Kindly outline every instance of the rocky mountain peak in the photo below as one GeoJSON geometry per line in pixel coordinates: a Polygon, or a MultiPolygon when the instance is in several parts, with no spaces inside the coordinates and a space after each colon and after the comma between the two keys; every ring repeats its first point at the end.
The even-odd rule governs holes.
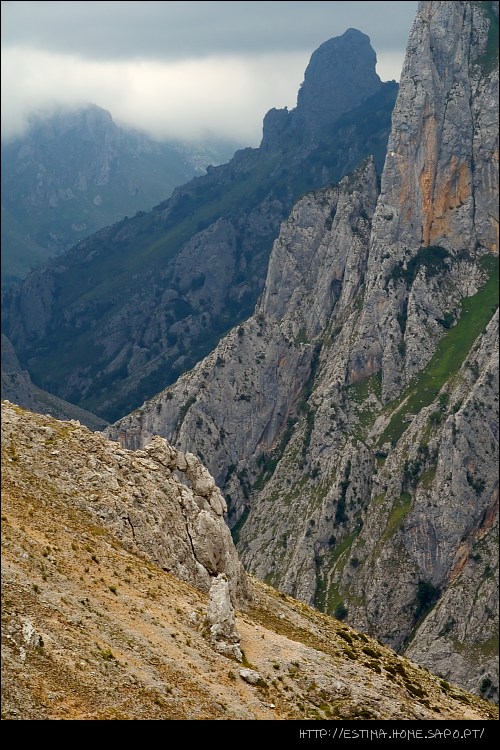
{"type": "Polygon", "coordinates": [[[113,120],[110,112],[96,105],[89,103],[78,109],[59,109],[49,117],[41,115],[35,115],[30,118],[30,128],[29,137],[34,138],[38,133],[42,133],[46,136],[60,137],[71,131],[77,131],[91,135],[95,135],[96,128],[109,130],[118,133],[118,129],[113,120]]]}
{"type": "Polygon", "coordinates": [[[278,138],[290,127],[307,140],[312,140],[320,133],[330,126],[342,115],[358,105],[377,92],[383,85],[376,71],[376,54],[371,45],[369,37],[356,29],[350,28],[340,36],[332,38],[323,43],[312,55],[305,72],[304,80],[298,93],[296,109],[289,111],[285,109],[271,109],[264,121],[262,146],[267,147],[276,143],[278,138]]]}
{"type": "Polygon", "coordinates": [[[303,124],[308,131],[317,132],[328,126],[342,114],[375,93],[382,84],[376,72],[376,54],[371,46],[369,36],[355,29],[348,29],[343,35],[331,39],[322,44],[313,54],[306,70],[303,84],[298,94],[296,116],[297,121],[303,124]]]}

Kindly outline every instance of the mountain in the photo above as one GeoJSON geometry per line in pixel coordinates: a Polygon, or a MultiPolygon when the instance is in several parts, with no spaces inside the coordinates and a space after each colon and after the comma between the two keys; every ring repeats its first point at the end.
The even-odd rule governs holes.
{"type": "Polygon", "coordinates": [[[166,386],[210,352],[224,333],[251,314],[264,285],[271,246],[294,202],[306,192],[337,181],[358,166],[366,157],[373,154],[378,170],[382,168],[397,88],[396,82],[382,83],[375,71],[376,58],[367,35],[352,29],[326,42],[312,55],[294,110],[271,110],[265,117],[261,147],[237,151],[230,163],[209,168],[207,173],[176,189],[170,199],[156,206],[152,212],[124,220],[80,242],[75,248],[28,278],[4,297],[3,330],[13,343],[23,368],[28,370],[35,384],[110,421],[118,419],[166,386]]]}
{"type": "Polygon", "coordinates": [[[27,132],[21,136],[1,143],[2,178],[2,286],[6,287],[26,276],[32,268],[69,249],[78,241],[102,228],[140,211],[150,210],[152,206],[169,196],[175,187],[204,172],[207,165],[228,161],[238,146],[234,143],[185,144],[172,141],[159,142],[140,132],[117,126],[108,112],[94,104],[74,111],[61,111],[49,117],[32,116],[27,132]]]}
{"type": "Polygon", "coordinates": [[[498,698],[498,3],[422,2],[408,44],[380,188],[372,158],[337,184],[309,193],[295,204],[272,249],[265,287],[253,315],[223,338],[213,352],[174,384],[108,429],[105,434],[131,448],[139,448],[154,435],[163,435],[181,450],[193,451],[208,468],[227,499],[229,523],[246,569],[271,585],[382,640],[441,676],[491,700],[498,698]]]}
{"type": "Polygon", "coordinates": [[[145,450],[130,452],[73,422],[63,422],[2,403],[2,720],[345,720],[492,721],[498,718],[496,707],[437,677],[376,641],[242,573],[228,532],[220,514],[224,502],[209,475],[192,456],[181,454],[158,437],[145,450]],[[217,612],[232,613],[242,656],[226,655],[213,640],[213,616],[216,603],[224,604],[217,612]],[[233,583],[236,607],[214,595],[233,583]]]}
{"type": "Polygon", "coordinates": [[[28,372],[22,369],[12,345],[8,338],[2,334],[1,341],[1,399],[10,401],[32,411],[43,414],[47,413],[59,419],[76,419],[91,429],[98,430],[104,429],[108,423],[95,415],[67,402],[36,386],[32,382],[28,372]]]}

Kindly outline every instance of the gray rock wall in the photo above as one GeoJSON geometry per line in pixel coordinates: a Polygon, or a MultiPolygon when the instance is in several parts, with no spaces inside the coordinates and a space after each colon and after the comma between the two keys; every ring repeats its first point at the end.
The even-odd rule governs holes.
{"type": "Polygon", "coordinates": [[[495,700],[497,696],[498,560],[494,550],[498,495],[498,333],[494,290],[498,244],[497,113],[498,69],[486,66],[491,36],[489,11],[475,3],[423,2],[412,28],[379,197],[372,164],[368,163],[337,186],[305,196],[292,211],[273,247],[265,288],[253,317],[229,334],[208,358],[166,391],[112,427],[107,434],[137,447],[158,433],[202,457],[227,497],[230,519],[243,563],[250,571],[283,590],[376,635],[445,677],[495,700]]]}

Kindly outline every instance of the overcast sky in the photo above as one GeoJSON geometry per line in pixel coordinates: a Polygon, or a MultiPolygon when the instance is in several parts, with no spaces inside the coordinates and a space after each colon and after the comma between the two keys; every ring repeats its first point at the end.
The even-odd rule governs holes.
{"type": "Polygon", "coordinates": [[[272,107],[295,107],[299,85],[312,52],[324,41],[344,33],[351,26],[367,34],[378,57],[377,71],[382,80],[399,79],[410,30],[419,3],[413,2],[251,1],[181,1],[41,1],[7,0],[1,2],[2,76],[2,137],[19,133],[31,111],[48,111],[59,105],[74,106],[90,102],[109,110],[118,124],[138,127],[157,137],[177,137],[185,140],[214,136],[235,138],[241,145],[257,146],[261,140],[263,115],[272,107]]]}

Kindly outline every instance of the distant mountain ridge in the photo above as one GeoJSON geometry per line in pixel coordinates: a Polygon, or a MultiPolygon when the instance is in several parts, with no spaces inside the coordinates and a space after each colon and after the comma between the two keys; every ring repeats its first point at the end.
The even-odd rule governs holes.
{"type": "MultiPolygon", "coordinates": [[[[165,438],[179,453],[196,455],[224,493],[233,539],[247,571],[325,614],[325,624],[342,621],[398,651],[402,662],[388,664],[375,644],[357,647],[371,660],[363,665],[397,685],[398,693],[433,711],[435,692],[409,680],[402,663],[408,656],[436,675],[445,693],[453,682],[491,702],[498,702],[498,375],[498,2],[438,2],[421,2],[410,35],[388,142],[381,154],[390,84],[380,86],[353,108],[336,115],[330,127],[310,128],[296,111],[273,110],[266,116],[262,148],[238,151],[232,161],[183,186],[151,212],[102,231],[82,243],[62,261],[36,273],[6,298],[6,328],[31,374],[107,415],[126,408],[164,381],[168,386],[105,430],[109,452],[124,459],[129,449],[148,462],[148,444],[165,438]],[[242,319],[255,296],[252,314],[242,319]]],[[[131,536],[142,497],[94,457],[81,456],[82,433],[78,427],[76,461],[91,470],[90,507],[131,536]],[[108,488],[132,494],[133,516],[109,508],[108,488]]],[[[40,434],[38,463],[27,439],[6,442],[17,514],[19,481],[47,458],[47,429],[40,434]]],[[[365,35],[350,35],[361,60],[370,58],[365,35]]],[[[357,661],[356,637],[346,630],[347,658],[357,661]]],[[[65,496],[73,497],[72,474],[66,471],[65,496]]],[[[325,46],[333,61],[344,40],[325,46]]],[[[382,718],[370,702],[362,718],[382,718]]],[[[63,444],[69,428],[52,426],[63,444]]],[[[386,688],[369,672],[365,684],[386,688]]],[[[40,419],[27,416],[27,435],[40,419]]],[[[24,419],[14,407],[13,421],[24,419]]]]}
{"type": "Polygon", "coordinates": [[[94,104],[71,111],[62,110],[48,117],[32,116],[27,133],[1,143],[2,201],[2,283],[4,287],[26,276],[32,268],[69,249],[78,241],[100,229],[140,210],[147,210],[170,195],[175,187],[204,172],[207,166],[227,161],[240,144],[219,142],[192,144],[166,140],[158,141],[138,131],[117,126],[109,112],[94,104]]]}
{"type": "Polygon", "coordinates": [[[261,148],[238,150],[229,163],[208,169],[208,173],[176,189],[171,198],[157,205],[152,212],[120,222],[88,238],[59,260],[29,277],[4,300],[4,329],[35,384],[48,383],[55,394],[111,421],[127,413],[174,380],[208,353],[227,330],[250,315],[263,288],[271,246],[278,233],[280,224],[299,195],[339,180],[371,155],[379,173],[382,169],[397,87],[396,82],[382,83],[375,71],[376,58],[368,37],[360,31],[351,30],[321,46],[311,57],[295,110],[273,110],[265,117],[261,148]]]}

